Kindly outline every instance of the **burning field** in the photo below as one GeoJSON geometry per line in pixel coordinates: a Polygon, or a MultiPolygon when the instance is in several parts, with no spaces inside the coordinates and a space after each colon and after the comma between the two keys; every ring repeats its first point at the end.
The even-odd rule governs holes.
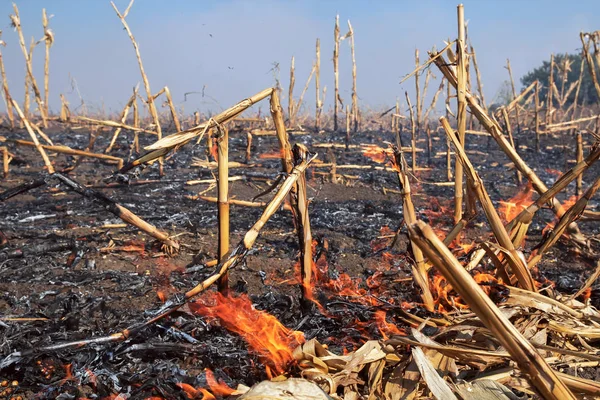
{"type": "MultiPolygon", "coordinates": [[[[465,50],[463,7],[458,7],[458,38],[406,77],[426,82],[406,114],[397,106],[379,114],[360,110],[356,95],[347,109],[324,113],[318,99],[314,118],[301,115],[290,83],[288,113],[282,109],[279,88],[268,88],[211,117],[180,115],[167,87],[154,96],[143,71],[148,111],[146,120],[138,109],[138,93],[134,93],[119,117],[109,120],[71,113],[65,102],[60,116],[49,115],[25,55],[36,111],[13,101],[4,78],[4,96],[10,106],[0,134],[5,172],[1,184],[0,257],[1,319],[0,398],[45,399],[455,399],[600,398],[600,312],[599,203],[595,192],[600,188],[598,106],[564,107],[565,92],[557,89],[554,99],[539,99],[537,87],[526,89],[509,104],[489,110],[468,80],[475,52],[465,50]],[[428,111],[422,105],[433,69],[444,77],[428,111]],[[429,117],[445,84],[447,89],[446,117],[429,117]],[[269,101],[269,118],[252,114],[252,105],[269,101]],[[164,94],[169,112],[159,115],[154,100],[164,94]]],[[[581,35],[586,61],[593,71],[600,61],[598,34],[581,35]]],[[[343,37],[336,19],[336,41],[353,38],[352,26],[343,37]]],[[[123,13],[114,8],[137,49],[123,13]]],[[[22,37],[17,6],[12,23],[22,37]]],[[[44,17],[47,46],[54,40],[44,17]]]]}

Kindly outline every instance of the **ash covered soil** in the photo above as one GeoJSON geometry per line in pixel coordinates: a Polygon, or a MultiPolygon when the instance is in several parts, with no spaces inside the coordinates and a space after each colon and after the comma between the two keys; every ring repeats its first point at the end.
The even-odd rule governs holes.
{"type": "MultiPolygon", "coordinates": [[[[95,202],[63,189],[55,181],[1,203],[0,230],[7,240],[0,249],[0,330],[2,359],[12,352],[111,334],[148,318],[169,297],[188,290],[216,271],[203,264],[217,257],[217,204],[189,197],[208,190],[209,184],[189,186],[185,181],[211,178],[216,171],[190,166],[193,159],[207,157],[205,142],[200,145],[188,144],[165,162],[165,177],[159,178],[157,165],[152,165],[131,181],[160,180],[154,183],[109,186],[102,180],[112,174],[116,166],[86,159],[68,175],[112,198],[158,228],[172,235],[181,245],[181,251],[172,257],[162,253],[159,242],[131,227],[107,229],[106,225],[123,223],[95,202]]],[[[298,248],[290,211],[281,209],[269,220],[245,262],[229,273],[232,292],[249,294],[255,306],[276,316],[286,327],[303,331],[307,339],[315,337],[335,350],[351,349],[368,339],[381,338],[383,333],[373,321],[375,311],[386,310],[388,323],[404,326],[397,313],[400,304],[410,304],[410,311],[425,317],[430,315],[420,308],[418,292],[410,278],[411,255],[403,223],[402,203],[396,175],[362,154],[363,148],[317,148],[318,143],[344,143],[345,134],[322,133],[292,136],[290,141],[306,144],[322,162],[373,166],[369,169],[349,169],[311,168],[308,173],[309,211],[319,272],[314,295],[327,310],[327,317],[316,308],[302,308],[295,270],[298,248]]],[[[28,354],[0,371],[0,380],[17,381],[16,393],[26,397],[55,398],[61,394],[98,399],[126,391],[135,399],[153,395],[168,398],[187,398],[176,383],[206,386],[205,367],[234,388],[239,383],[252,384],[266,377],[263,365],[242,339],[186,307],[124,342],[28,354]]],[[[419,217],[446,232],[451,228],[454,187],[430,184],[446,181],[446,139],[439,133],[433,133],[430,156],[424,133],[418,143],[418,167],[412,183],[413,200],[419,217]]],[[[594,268],[600,230],[598,222],[581,220],[578,225],[590,241],[590,249],[581,249],[565,237],[545,256],[536,278],[566,293],[575,293],[594,268]]],[[[520,192],[511,163],[492,139],[468,134],[467,151],[496,206],[520,192]]],[[[540,153],[536,153],[533,132],[517,134],[518,153],[549,187],[557,179],[557,172],[573,167],[575,159],[575,138],[565,134],[542,136],[540,153]]],[[[250,168],[230,168],[230,176],[243,178],[230,183],[230,196],[247,201],[268,188],[280,170],[280,161],[267,156],[279,152],[275,136],[254,136],[250,168]]],[[[34,149],[8,146],[17,157],[7,178],[0,182],[3,191],[44,175],[40,158],[34,149]]],[[[233,247],[260,216],[263,209],[231,205],[231,242],[233,247]]],[[[542,239],[542,229],[555,218],[549,210],[539,212],[529,230],[525,255],[542,239]]],[[[76,148],[86,148],[90,132],[57,130],[49,136],[56,142],[76,148]]],[[[383,147],[396,140],[391,132],[363,132],[352,135],[351,145],[370,143],[383,147]]],[[[230,131],[230,161],[246,163],[246,132],[230,131]]],[[[464,243],[488,239],[488,226],[481,211],[465,233],[464,243]]],[[[128,135],[122,134],[112,155],[129,158],[128,135]]],[[[110,141],[110,130],[99,133],[92,150],[102,152],[110,141]]],[[[57,170],[73,164],[75,158],[59,155],[52,158],[57,170]]],[[[596,164],[583,175],[584,191],[600,171],[596,164]]],[[[600,285],[592,286],[591,303],[600,305],[600,285]]],[[[2,132],[4,137],[28,139],[26,132],[2,132]]],[[[558,198],[563,201],[575,194],[573,183],[558,198]]],[[[598,211],[598,200],[593,198],[587,210],[598,211]]],[[[455,248],[456,256],[466,261],[467,255],[455,248]]],[[[204,195],[217,196],[214,187],[204,195]]],[[[268,202],[273,192],[258,200],[268,202]]],[[[591,138],[586,137],[586,155],[591,138]]],[[[403,144],[411,143],[405,134],[403,144]]]]}

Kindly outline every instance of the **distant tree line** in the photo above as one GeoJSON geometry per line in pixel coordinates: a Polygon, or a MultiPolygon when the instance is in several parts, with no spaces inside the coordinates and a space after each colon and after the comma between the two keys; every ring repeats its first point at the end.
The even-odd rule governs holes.
{"type": "MultiPolygon", "coordinates": [[[[587,63],[580,54],[564,54],[554,56],[554,68],[553,80],[559,93],[563,90],[566,94],[571,84],[579,80],[581,64],[584,63],[583,77],[578,99],[578,104],[588,105],[598,103],[599,99],[592,80],[587,63]],[[563,83],[564,71],[566,70],[566,78],[563,83]]],[[[541,83],[540,92],[540,99],[546,99],[549,83],[551,60],[543,61],[541,66],[535,68],[527,73],[520,79],[523,87],[527,87],[532,83],[537,80],[541,83]]],[[[575,99],[576,89],[573,89],[568,96],[565,105],[571,105],[575,99]]],[[[596,74],[600,80],[600,71],[596,65],[596,74]]]]}

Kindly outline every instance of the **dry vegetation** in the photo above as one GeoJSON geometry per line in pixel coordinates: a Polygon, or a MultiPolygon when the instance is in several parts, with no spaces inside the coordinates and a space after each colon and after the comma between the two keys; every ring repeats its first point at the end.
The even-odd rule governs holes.
{"type": "MultiPolygon", "coordinates": [[[[134,48],[144,87],[143,98],[136,88],[120,114],[111,120],[71,111],[62,93],[60,116],[48,115],[49,59],[54,38],[43,10],[44,37],[27,49],[16,4],[11,18],[27,67],[25,103],[21,105],[12,99],[0,53],[3,96],[7,105],[1,141],[5,182],[21,167],[13,164],[22,148],[34,147],[40,159],[25,159],[27,164],[42,160],[46,169],[32,180],[17,182],[0,194],[3,203],[34,188],[49,186],[54,190],[74,192],[162,243],[156,253],[176,257],[186,241],[158,228],[118,202],[76,178],[74,172],[87,158],[117,166],[105,182],[136,184],[143,169],[157,161],[161,180],[170,180],[164,160],[199,144],[206,147],[206,156],[187,166],[216,170],[211,179],[187,184],[209,183],[193,200],[217,203],[218,227],[216,259],[205,262],[215,272],[194,282],[195,286],[166,300],[162,306],[121,330],[25,349],[6,346],[0,366],[4,371],[27,365],[31,357],[68,350],[72,352],[128,341],[186,308],[242,336],[259,357],[273,383],[231,389],[213,378],[202,389],[181,381],[175,387],[182,399],[234,395],[244,398],[311,398],[378,399],[424,398],[455,399],[541,397],[551,399],[600,398],[600,384],[584,371],[596,371],[600,357],[597,345],[600,334],[600,314],[590,301],[590,291],[600,273],[600,263],[591,242],[599,240],[578,227],[578,219],[598,220],[597,213],[585,210],[600,186],[600,177],[592,175],[586,188],[581,177],[600,158],[598,106],[584,107],[577,101],[583,75],[569,87],[552,75],[547,97],[541,99],[538,81],[517,93],[509,61],[506,66],[512,83],[513,101],[492,111],[484,99],[475,50],[468,43],[463,6],[458,7],[457,38],[440,51],[430,51],[425,62],[415,52],[415,70],[404,79],[415,79],[416,98],[406,95],[407,113],[398,104],[381,113],[358,106],[357,63],[352,25],[342,34],[338,16],[335,20],[333,70],[335,79],[333,112],[324,113],[325,88],[320,88],[320,77],[327,69],[321,62],[320,42],[317,38],[315,61],[299,96],[295,97],[295,59],[291,62],[286,115],[280,100],[282,89],[268,88],[211,117],[181,115],[167,86],[153,94],[135,38],[125,19],[132,10],[133,0],[123,13],[112,4],[134,48]],[[384,338],[366,337],[342,355],[333,352],[315,338],[306,338],[297,330],[288,329],[266,311],[256,311],[234,293],[228,278],[230,271],[244,264],[264,226],[276,212],[290,210],[297,243],[298,277],[303,315],[321,314],[328,319],[331,312],[319,297],[320,258],[311,224],[310,183],[318,177],[340,186],[357,180],[348,172],[360,173],[365,169],[397,177],[399,190],[387,189],[401,196],[403,223],[390,237],[408,233],[411,277],[404,283],[423,310],[420,314],[401,307],[403,300],[380,301],[368,306],[381,307],[377,325],[384,338]],[[263,195],[273,193],[270,201],[242,200],[230,196],[231,169],[251,171],[253,140],[271,136],[277,139],[281,176],[271,180],[263,195]],[[419,173],[429,170],[436,140],[446,144],[444,180],[425,183],[453,189],[452,228],[441,234],[419,218],[422,214],[412,196],[424,185],[419,173]],[[483,180],[481,166],[470,160],[469,141],[483,138],[496,143],[510,161],[505,174],[513,173],[516,185],[529,185],[527,200],[519,197],[503,202],[501,212],[488,192],[491,183],[483,180]],[[541,278],[537,267],[560,239],[577,248],[582,260],[597,267],[575,294],[563,294],[541,278]],[[546,138],[557,137],[576,154],[576,161],[549,188],[523,158],[517,142],[525,137],[535,137],[535,152],[541,152],[546,138]],[[237,243],[232,243],[230,206],[263,208],[262,215],[237,243]],[[339,90],[339,53],[348,42],[352,61],[352,96],[345,106],[339,90]],[[537,245],[525,242],[530,226],[541,209],[551,209],[556,218],[537,245]],[[56,143],[62,131],[89,130],[89,143],[78,148],[56,143]],[[333,155],[335,150],[360,152],[380,164],[339,164],[333,155]],[[231,161],[229,145],[232,132],[246,135],[245,163],[231,161]],[[396,139],[387,148],[361,142],[362,132],[388,132],[396,139]],[[34,76],[31,61],[36,44],[45,45],[44,84],[34,76]],[[251,331],[264,323],[271,340],[263,344],[241,326],[247,312],[251,331]],[[247,109],[268,98],[270,118],[252,116],[247,109]],[[302,113],[304,97],[314,80],[316,99],[315,109],[302,113]],[[567,205],[557,199],[575,181],[576,197],[567,205]],[[434,69],[443,75],[429,105],[424,102],[434,84],[434,69]],[[56,169],[56,156],[73,155],[73,162],[65,168],[56,169]],[[307,146],[297,143],[305,134],[328,142],[307,146]],[[479,240],[469,243],[467,239],[476,222],[490,230],[478,230],[479,240]],[[115,155],[119,141],[127,141],[129,156],[115,155]],[[93,150],[96,139],[104,134],[109,144],[105,149],[93,150]],[[392,305],[400,316],[388,323],[385,310],[392,305]],[[446,115],[434,117],[444,95],[446,115]],[[167,111],[161,114],[157,104],[164,99],[167,111]],[[30,141],[16,135],[25,129],[30,141]],[[576,100],[569,105],[566,101],[573,92],[576,100]],[[465,247],[459,258],[455,246],[465,247]],[[563,372],[572,368],[582,376],[563,372]],[[270,389],[281,397],[267,397],[270,389]],[[410,144],[401,140],[408,131],[410,144]],[[315,154],[326,151],[328,160],[315,154]],[[146,138],[153,142],[140,149],[146,138]],[[216,198],[206,194],[216,188],[216,198]],[[31,94],[38,108],[32,109],[31,94]]],[[[600,34],[582,33],[583,54],[600,96],[600,87],[595,66],[600,65],[600,34]]],[[[5,396],[18,393],[6,380],[5,396]]],[[[567,72],[552,63],[550,75],[567,72]]],[[[156,389],[152,398],[172,398],[156,389]]],[[[107,398],[122,398],[115,387],[107,398]]],[[[367,293],[357,303],[368,301],[367,293]]],[[[10,308],[3,313],[13,318],[10,308]]]]}

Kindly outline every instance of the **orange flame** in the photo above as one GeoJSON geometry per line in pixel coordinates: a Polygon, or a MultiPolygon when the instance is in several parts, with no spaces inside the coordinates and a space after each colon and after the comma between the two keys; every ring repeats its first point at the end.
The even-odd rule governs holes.
{"type": "Polygon", "coordinates": [[[363,145],[363,155],[369,158],[373,161],[381,164],[385,162],[387,158],[392,156],[392,152],[391,149],[385,149],[373,144],[369,144],[367,145],[363,145]]]}
{"type": "Polygon", "coordinates": [[[505,221],[510,221],[516,217],[520,212],[529,206],[532,202],[533,192],[531,183],[528,183],[524,188],[519,191],[514,197],[507,201],[500,201],[500,205],[499,210],[505,221]]]}
{"type": "Polygon", "coordinates": [[[232,394],[236,391],[231,388],[225,383],[221,380],[217,381],[212,370],[206,368],[205,372],[206,376],[207,383],[210,389],[214,395],[227,396],[232,394]]]}
{"type": "Polygon", "coordinates": [[[377,326],[384,340],[388,340],[388,334],[395,335],[401,335],[405,336],[407,334],[403,330],[399,329],[396,325],[386,322],[386,312],[382,310],[377,310],[374,315],[374,318],[377,324],[377,326]]]}
{"type": "MultiPolygon", "coordinates": [[[[563,208],[565,211],[572,207],[576,202],[578,200],[578,196],[577,195],[573,195],[563,202],[562,203],[563,208]]],[[[560,220],[555,215],[554,219],[545,226],[542,231],[542,234],[545,235],[551,230],[554,229],[555,225],[560,220]]],[[[568,232],[565,231],[564,235],[568,235],[568,232]]]]}
{"type": "Polygon", "coordinates": [[[248,296],[243,294],[238,297],[226,297],[219,293],[209,292],[199,300],[189,305],[192,310],[206,317],[218,320],[223,327],[242,336],[252,351],[258,354],[268,371],[272,369],[278,374],[282,374],[290,362],[294,360],[293,349],[305,341],[303,332],[293,331],[284,326],[272,315],[254,308],[248,296]]]}
{"type": "Polygon", "coordinates": [[[283,158],[281,150],[277,151],[276,151],[264,153],[260,154],[259,157],[261,159],[279,159],[283,158]]]}

